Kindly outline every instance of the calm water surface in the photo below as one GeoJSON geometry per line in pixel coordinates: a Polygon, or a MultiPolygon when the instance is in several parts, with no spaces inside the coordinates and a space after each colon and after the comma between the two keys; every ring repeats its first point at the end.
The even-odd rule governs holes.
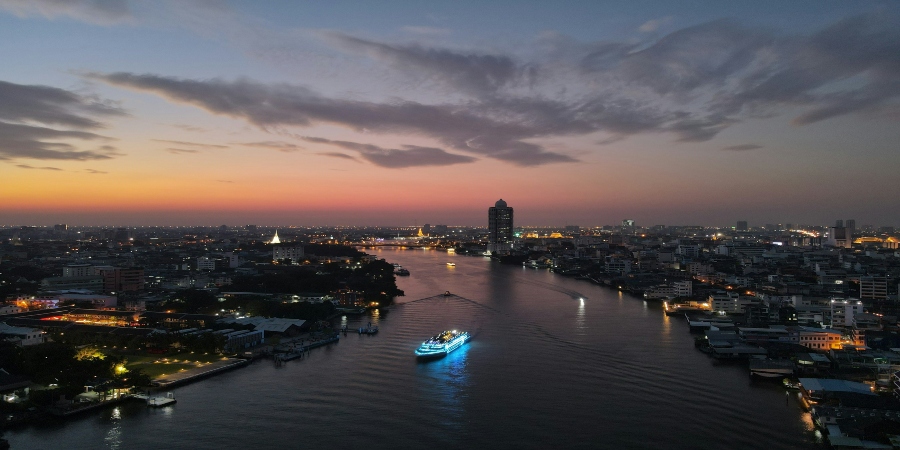
{"type": "Polygon", "coordinates": [[[557,448],[776,449],[819,448],[810,419],[778,385],[750,381],[745,365],[720,365],[695,349],[684,319],[665,317],[659,306],[598,286],[546,272],[498,264],[487,259],[453,255],[435,250],[384,250],[372,251],[411,270],[412,276],[397,279],[405,293],[396,306],[362,317],[345,319],[351,328],[370,321],[381,327],[378,336],[347,335],[337,344],[311,351],[311,357],[276,367],[269,360],[173,390],[179,402],[170,408],[150,409],[135,401],[58,424],[7,431],[13,449],[288,448],[446,449],[465,448],[557,448]],[[419,364],[412,353],[421,341],[443,329],[466,329],[475,336],[470,344],[441,360],[419,364]],[[472,301],[444,297],[422,300],[448,290],[472,301]]]}

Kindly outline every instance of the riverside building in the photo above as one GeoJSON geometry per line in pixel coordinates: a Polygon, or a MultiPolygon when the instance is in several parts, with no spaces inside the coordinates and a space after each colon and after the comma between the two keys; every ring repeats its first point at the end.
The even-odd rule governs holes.
{"type": "Polygon", "coordinates": [[[508,206],[506,202],[501,199],[496,202],[494,207],[489,208],[489,234],[488,251],[496,253],[504,253],[511,250],[513,241],[513,208],[508,206]]]}

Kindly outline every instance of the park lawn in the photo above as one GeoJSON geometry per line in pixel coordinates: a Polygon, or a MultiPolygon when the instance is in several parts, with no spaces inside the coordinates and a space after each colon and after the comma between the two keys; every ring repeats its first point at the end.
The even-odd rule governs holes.
{"type": "Polygon", "coordinates": [[[220,361],[223,357],[220,355],[184,352],[183,353],[164,355],[123,355],[127,360],[126,368],[131,369],[140,369],[152,379],[165,375],[169,375],[184,369],[196,368],[200,364],[207,364],[216,361],[220,361]]]}

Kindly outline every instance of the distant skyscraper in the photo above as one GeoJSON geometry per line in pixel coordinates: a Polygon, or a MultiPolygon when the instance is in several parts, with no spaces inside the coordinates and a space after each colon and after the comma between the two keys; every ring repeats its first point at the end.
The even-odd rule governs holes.
{"type": "Polygon", "coordinates": [[[844,227],[844,223],[843,220],[838,219],[835,223],[835,227],[839,228],[843,228],[844,227]]]}
{"type": "Polygon", "coordinates": [[[845,228],[847,228],[848,238],[852,237],[856,230],[856,226],[855,221],[854,219],[847,219],[845,222],[845,228]]]}
{"type": "Polygon", "coordinates": [[[489,208],[489,236],[488,251],[495,252],[502,252],[507,251],[511,248],[513,240],[513,208],[507,206],[506,202],[501,199],[496,202],[494,207],[489,208]]]}
{"type": "Polygon", "coordinates": [[[736,226],[736,231],[747,231],[748,229],[748,225],[747,221],[737,221],[736,226]]]}

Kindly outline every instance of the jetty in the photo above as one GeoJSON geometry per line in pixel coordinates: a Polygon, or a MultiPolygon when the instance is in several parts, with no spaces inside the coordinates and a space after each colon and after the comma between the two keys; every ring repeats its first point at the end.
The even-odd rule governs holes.
{"type": "Polygon", "coordinates": [[[340,333],[334,333],[333,335],[311,342],[307,344],[305,343],[299,346],[293,346],[286,351],[274,351],[272,354],[274,361],[279,365],[284,362],[300,358],[308,354],[311,349],[334,343],[339,341],[340,337],[340,333]]]}
{"type": "Polygon", "coordinates": [[[148,407],[164,407],[176,403],[176,400],[173,392],[168,392],[165,396],[161,397],[157,396],[150,396],[146,394],[134,394],[130,397],[145,401],[148,407]]]}

